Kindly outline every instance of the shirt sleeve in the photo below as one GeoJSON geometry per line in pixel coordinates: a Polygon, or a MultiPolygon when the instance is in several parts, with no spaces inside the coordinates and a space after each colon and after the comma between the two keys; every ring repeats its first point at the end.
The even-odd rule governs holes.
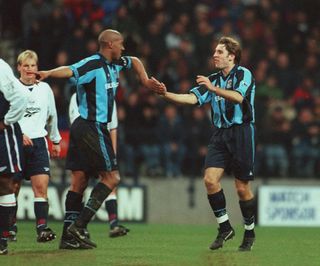
{"type": "Polygon", "coordinates": [[[3,94],[5,99],[9,102],[10,106],[8,111],[4,118],[4,123],[7,125],[15,123],[21,119],[23,115],[26,108],[28,97],[25,89],[21,83],[15,78],[12,71],[9,66],[3,70],[0,77],[1,81],[1,90],[3,94]]]}
{"type": "Polygon", "coordinates": [[[119,60],[115,62],[115,64],[117,68],[119,71],[123,69],[130,69],[132,66],[132,61],[130,56],[122,56],[119,60]]]}
{"type": "Polygon", "coordinates": [[[234,88],[237,92],[239,92],[244,98],[245,96],[247,91],[252,82],[252,75],[250,71],[246,69],[240,69],[236,75],[237,79],[236,85],[235,83],[234,88]]]}
{"type": "Polygon", "coordinates": [[[56,109],[54,96],[52,91],[48,84],[48,100],[49,104],[48,109],[47,123],[47,127],[49,135],[50,140],[54,143],[59,143],[61,139],[61,137],[58,128],[58,122],[57,113],[56,109]]]}
{"type": "Polygon", "coordinates": [[[79,83],[79,79],[87,73],[93,70],[97,69],[101,67],[101,60],[98,58],[90,57],[88,57],[81,60],[80,61],[69,66],[73,73],[73,77],[75,81],[75,83],[79,83]]]}
{"type": "Polygon", "coordinates": [[[190,92],[191,93],[195,94],[198,100],[198,105],[200,106],[211,101],[212,97],[212,93],[203,86],[198,86],[191,89],[190,92]]]}
{"type": "Polygon", "coordinates": [[[73,77],[75,84],[76,82],[79,78],[79,74],[76,64],[72,65],[71,65],[68,67],[72,70],[73,74],[73,77]]]}

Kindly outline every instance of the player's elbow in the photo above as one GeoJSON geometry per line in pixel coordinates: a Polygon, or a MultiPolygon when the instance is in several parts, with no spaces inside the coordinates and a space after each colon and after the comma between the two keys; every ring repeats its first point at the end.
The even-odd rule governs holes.
{"type": "Polygon", "coordinates": [[[235,95],[234,102],[238,104],[242,104],[244,98],[243,97],[241,94],[237,93],[237,95],[235,95]]]}
{"type": "Polygon", "coordinates": [[[198,103],[198,98],[194,95],[196,94],[191,93],[188,95],[189,99],[189,104],[193,105],[197,105],[198,103]]]}
{"type": "Polygon", "coordinates": [[[243,100],[243,97],[239,97],[241,98],[237,99],[237,103],[242,104],[243,100]]]}

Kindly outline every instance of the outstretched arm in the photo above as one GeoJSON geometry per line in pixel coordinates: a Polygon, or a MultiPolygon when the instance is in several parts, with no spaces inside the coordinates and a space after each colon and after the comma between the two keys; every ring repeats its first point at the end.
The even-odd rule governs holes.
{"type": "Polygon", "coordinates": [[[147,81],[149,78],[147,74],[143,64],[139,58],[135,57],[131,57],[132,63],[133,68],[137,74],[140,80],[143,85],[146,85],[147,81]]]}
{"type": "Polygon", "coordinates": [[[155,92],[158,93],[162,91],[161,87],[161,83],[155,79],[149,78],[147,74],[144,66],[139,58],[135,57],[131,57],[132,63],[133,68],[137,74],[141,82],[146,88],[150,89],[155,92]]]}
{"type": "Polygon", "coordinates": [[[188,104],[193,105],[197,103],[198,102],[197,98],[194,93],[186,94],[179,94],[168,92],[167,92],[163,94],[163,96],[164,98],[175,103],[184,104],[188,104]]]}
{"type": "Polygon", "coordinates": [[[39,71],[33,72],[31,71],[28,73],[32,73],[36,75],[37,79],[42,80],[43,80],[49,77],[56,78],[69,78],[73,76],[73,73],[71,69],[67,66],[62,66],[57,68],[45,71],[39,71]]]}
{"type": "Polygon", "coordinates": [[[204,76],[200,75],[198,75],[196,81],[199,85],[203,85],[207,87],[208,90],[214,92],[215,94],[224,98],[235,103],[242,103],[243,99],[243,96],[238,92],[231,90],[225,90],[218,87],[214,86],[208,78],[204,76]]]}
{"type": "MultiPolygon", "coordinates": [[[[161,86],[158,93],[160,95],[164,98],[172,102],[180,104],[188,104],[193,105],[197,103],[198,101],[197,97],[193,93],[187,94],[179,94],[168,92],[166,87],[164,83],[160,83],[161,85],[161,86]]],[[[153,78],[151,79],[158,82],[155,78],[153,78]]]]}

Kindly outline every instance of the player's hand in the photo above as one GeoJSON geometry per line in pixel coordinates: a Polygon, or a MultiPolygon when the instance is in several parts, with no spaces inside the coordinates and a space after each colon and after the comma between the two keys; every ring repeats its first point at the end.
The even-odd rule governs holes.
{"type": "Polygon", "coordinates": [[[51,157],[54,158],[58,158],[60,156],[61,148],[60,144],[53,144],[52,147],[51,157]]]}
{"type": "Polygon", "coordinates": [[[45,79],[49,77],[50,76],[50,72],[48,71],[28,71],[27,74],[34,74],[36,78],[36,80],[40,81],[45,79]]]}
{"type": "Polygon", "coordinates": [[[154,92],[158,93],[161,88],[161,83],[157,80],[154,78],[150,78],[150,79],[148,78],[145,82],[144,84],[146,87],[154,92]]]}
{"type": "Polygon", "coordinates": [[[202,85],[206,87],[207,87],[207,89],[213,92],[217,91],[216,90],[216,88],[206,76],[201,75],[197,75],[197,77],[196,81],[198,85],[202,85]]]}
{"type": "Polygon", "coordinates": [[[167,91],[167,89],[164,83],[158,81],[156,78],[152,77],[151,76],[151,80],[156,84],[153,88],[151,88],[153,92],[154,92],[160,95],[164,95],[167,91]]]}
{"type": "Polygon", "coordinates": [[[32,141],[28,136],[24,135],[23,136],[23,146],[33,146],[33,142],[32,141]]]}

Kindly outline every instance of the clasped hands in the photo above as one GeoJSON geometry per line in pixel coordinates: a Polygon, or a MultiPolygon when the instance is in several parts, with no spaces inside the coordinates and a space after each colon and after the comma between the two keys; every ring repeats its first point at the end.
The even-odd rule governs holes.
{"type": "MultiPolygon", "coordinates": [[[[160,95],[164,95],[167,91],[165,84],[157,80],[156,78],[152,77],[150,78],[152,79],[148,79],[147,83],[148,85],[146,86],[154,92],[160,95]]],[[[209,91],[215,92],[217,89],[211,82],[208,77],[201,75],[197,75],[196,81],[198,85],[202,85],[206,87],[209,91]]]]}

